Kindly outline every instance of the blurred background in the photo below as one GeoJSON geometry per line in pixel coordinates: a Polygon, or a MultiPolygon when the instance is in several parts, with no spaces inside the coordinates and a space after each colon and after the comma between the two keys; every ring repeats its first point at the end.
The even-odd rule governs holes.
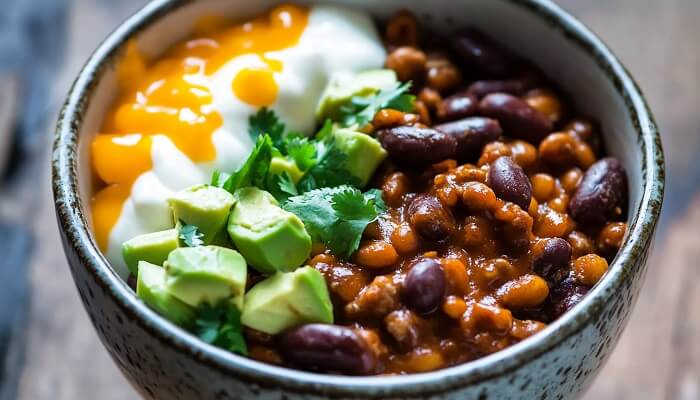
{"type": "MultiPolygon", "coordinates": [[[[79,399],[124,400],[138,397],[108,358],[81,306],[60,246],[49,185],[50,145],[58,109],[74,77],[95,47],[115,26],[147,1],[143,0],[1,0],[0,9],[0,255],[0,400],[19,399],[79,399]]],[[[611,47],[636,78],[654,110],[664,141],[668,175],[664,211],[645,287],[620,344],[584,399],[700,399],[700,269],[697,263],[700,258],[700,124],[700,0],[558,0],[561,5],[587,24],[611,47]]]]}

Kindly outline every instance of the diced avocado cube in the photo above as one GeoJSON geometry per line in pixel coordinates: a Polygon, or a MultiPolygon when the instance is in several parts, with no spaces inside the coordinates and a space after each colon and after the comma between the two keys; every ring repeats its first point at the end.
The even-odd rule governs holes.
{"type": "Polygon", "coordinates": [[[129,240],[123,243],[122,248],[122,252],[124,260],[131,274],[137,277],[138,271],[138,265],[140,261],[144,261],[161,266],[167,258],[169,253],[179,247],[178,229],[170,229],[168,230],[140,235],[129,240]]]}
{"type": "Polygon", "coordinates": [[[276,156],[272,158],[270,163],[269,170],[270,173],[276,175],[280,175],[286,172],[289,174],[293,182],[296,183],[302,178],[304,173],[302,172],[294,161],[283,157],[276,156]]]}
{"type": "Polygon", "coordinates": [[[326,283],[321,273],[309,266],[306,266],[290,273],[278,273],[255,285],[245,296],[244,306],[242,314],[242,324],[251,328],[273,335],[296,326],[309,323],[333,323],[333,309],[326,283]]]}
{"type": "Polygon", "coordinates": [[[234,199],[232,194],[223,189],[208,185],[197,185],[181,191],[174,194],[168,201],[173,211],[176,221],[180,220],[187,224],[196,226],[199,231],[203,235],[202,239],[205,244],[210,244],[218,232],[224,228],[231,208],[234,204],[234,199]]]}
{"type": "Polygon", "coordinates": [[[195,310],[191,307],[175,297],[166,290],[165,283],[165,271],[162,267],[144,261],[138,262],[138,272],[136,293],[149,307],[170,321],[180,326],[186,327],[191,325],[195,317],[195,310]]]}
{"type": "Polygon", "coordinates": [[[344,104],[348,103],[353,96],[367,97],[375,94],[380,90],[389,88],[395,85],[398,81],[396,74],[393,70],[385,69],[366,70],[356,74],[337,74],[333,76],[323,93],[317,106],[316,113],[316,117],[320,122],[328,118],[334,121],[338,121],[340,117],[340,109],[344,104]]]}
{"type": "Polygon", "coordinates": [[[300,266],[309,256],[311,249],[312,241],[301,220],[295,215],[279,207],[277,202],[268,192],[252,187],[245,187],[237,190],[234,194],[236,205],[232,211],[229,219],[228,232],[236,247],[252,267],[264,274],[272,274],[276,272],[289,272],[300,266]]]}
{"type": "Polygon", "coordinates": [[[165,284],[168,291],[180,300],[189,305],[196,307],[203,303],[207,303],[213,306],[217,305],[221,300],[232,299],[241,308],[247,277],[247,268],[245,259],[235,250],[209,245],[211,246],[181,247],[170,253],[164,265],[166,275],[165,284]]]}
{"type": "Polygon", "coordinates": [[[366,134],[348,129],[334,129],[333,133],[338,147],[347,156],[345,167],[350,173],[361,181],[361,185],[364,186],[368,183],[377,167],[387,158],[388,153],[382,146],[379,141],[366,134]]]}

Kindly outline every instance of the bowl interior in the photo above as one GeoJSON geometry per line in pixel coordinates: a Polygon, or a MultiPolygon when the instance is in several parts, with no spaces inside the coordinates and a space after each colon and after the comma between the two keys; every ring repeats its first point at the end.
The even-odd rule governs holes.
{"type": "MultiPolygon", "coordinates": [[[[655,130],[643,100],[624,70],[602,44],[577,21],[546,0],[436,0],[430,1],[382,0],[336,0],[322,2],[352,6],[368,11],[381,20],[386,18],[399,9],[406,8],[413,10],[422,22],[444,32],[467,26],[478,28],[514,52],[533,62],[569,96],[577,111],[595,118],[601,125],[608,154],[618,157],[627,169],[630,189],[629,216],[632,228],[625,245],[629,248],[635,240],[645,247],[650,234],[643,225],[653,225],[659,212],[648,212],[652,188],[659,191],[663,184],[661,173],[657,168],[651,173],[645,168],[660,158],[660,148],[653,145],[655,130]],[[660,182],[652,183],[649,177],[659,177],[660,182]]],[[[89,218],[93,181],[90,165],[90,143],[116,94],[116,80],[114,66],[127,39],[136,38],[142,52],[154,58],[187,35],[196,21],[206,15],[224,15],[239,20],[256,15],[279,2],[274,0],[242,0],[234,2],[214,0],[156,0],[148,5],[139,15],[122,25],[96,54],[99,59],[92,60],[86,74],[95,74],[90,91],[74,102],[84,101],[86,105],[78,128],[79,146],[77,179],[84,217],[89,218]]],[[[610,294],[611,282],[622,279],[621,272],[624,265],[618,258],[608,274],[583,302],[535,337],[486,358],[438,372],[405,377],[354,378],[353,385],[361,386],[380,383],[384,386],[412,384],[418,385],[434,383],[437,376],[444,380],[457,379],[463,372],[488,373],[513,367],[515,353],[535,352],[544,347],[546,335],[556,332],[562,335],[574,332],[588,306],[610,294]]],[[[296,380],[322,384],[348,383],[348,378],[322,376],[263,365],[184,338],[187,343],[204,347],[217,360],[225,364],[234,359],[236,364],[257,372],[264,370],[274,376],[283,374],[296,380]]],[[[120,294],[144,316],[155,316],[135,301],[132,294],[120,294]]],[[[177,335],[172,328],[165,325],[168,335],[177,335]]],[[[82,96],[83,87],[70,96],[82,96]]],[[[297,2],[311,4],[315,2],[302,0],[297,2]]],[[[116,292],[128,291],[124,287],[116,292]]],[[[96,248],[93,238],[91,248],[96,248]]]]}

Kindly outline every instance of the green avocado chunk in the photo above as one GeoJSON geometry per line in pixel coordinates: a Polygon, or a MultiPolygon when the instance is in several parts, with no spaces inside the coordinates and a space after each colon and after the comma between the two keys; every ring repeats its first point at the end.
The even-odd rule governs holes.
{"type": "Polygon", "coordinates": [[[250,264],[258,271],[264,274],[272,274],[276,272],[289,272],[300,266],[309,256],[312,244],[311,239],[302,222],[297,216],[279,207],[277,202],[268,192],[252,187],[245,187],[237,190],[234,194],[236,205],[230,215],[228,227],[229,234],[236,247],[250,264]]]}
{"type": "Polygon", "coordinates": [[[167,290],[178,299],[191,306],[196,307],[205,302],[213,306],[226,299],[232,298],[235,304],[242,308],[242,303],[247,277],[247,268],[245,259],[235,250],[209,245],[211,246],[185,247],[179,248],[170,253],[164,265],[166,274],[165,283],[167,290]]]}
{"type": "Polygon", "coordinates": [[[170,321],[180,326],[187,327],[191,325],[195,317],[195,310],[169,293],[166,289],[165,284],[165,271],[162,267],[144,261],[138,262],[138,273],[136,293],[149,307],[170,321]]]}
{"type": "Polygon", "coordinates": [[[197,185],[181,191],[174,194],[168,201],[173,211],[176,221],[180,220],[187,224],[196,226],[199,231],[203,235],[202,239],[205,244],[210,244],[218,232],[224,228],[231,208],[235,201],[232,194],[223,189],[208,185],[197,185]]]}
{"type": "Polygon", "coordinates": [[[345,168],[354,176],[360,180],[362,186],[367,185],[377,167],[387,158],[388,153],[382,146],[379,141],[366,134],[349,129],[338,128],[333,130],[332,134],[335,138],[338,147],[347,157],[345,164],[345,168]]]}
{"type": "Polygon", "coordinates": [[[373,95],[382,89],[390,88],[398,82],[398,78],[393,70],[385,69],[375,69],[361,72],[354,75],[342,74],[334,76],[328,84],[321,97],[317,106],[316,113],[317,120],[322,121],[328,118],[334,121],[338,121],[341,115],[340,108],[349,101],[354,96],[358,96],[365,97],[373,95]]]}
{"type": "Polygon", "coordinates": [[[163,231],[140,235],[129,240],[123,243],[122,248],[123,258],[131,274],[137,277],[138,271],[138,265],[140,261],[144,261],[161,266],[167,258],[169,253],[179,247],[178,229],[170,229],[163,231]]]}
{"type": "Polygon", "coordinates": [[[284,157],[275,156],[271,160],[269,168],[269,173],[276,175],[280,175],[286,172],[289,174],[293,182],[296,183],[302,178],[304,174],[293,160],[288,159],[284,157]]]}
{"type": "Polygon", "coordinates": [[[273,335],[296,326],[309,323],[333,323],[333,310],[325,280],[321,273],[308,265],[290,273],[278,273],[257,284],[246,294],[242,316],[242,324],[251,328],[273,335]]]}

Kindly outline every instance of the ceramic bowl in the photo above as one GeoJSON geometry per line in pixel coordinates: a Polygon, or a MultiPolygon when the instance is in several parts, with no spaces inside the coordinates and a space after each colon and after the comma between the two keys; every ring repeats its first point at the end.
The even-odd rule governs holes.
{"type": "Polygon", "coordinates": [[[319,399],[326,398],[381,399],[560,399],[574,397],[588,386],[613,349],[627,321],[645,275],[646,262],[662,203],[664,183],[663,153],[656,125],[638,87],[609,49],[580,22],[547,0],[445,0],[421,1],[391,0],[346,0],[328,1],[359,7],[381,19],[406,6],[437,29],[449,30],[457,26],[472,26],[482,30],[517,53],[533,61],[566,92],[581,111],[600,120],[608,152],[622,160],[628,172],[630,192],[629,231],[623,246],[604,279],[572,310],[533,337],[497,353],[469,363],[434,372],[404,376],[352,377],[321,375],[267,365],[212,347],[158,316],[139,301],[98,250],[88,222],[91,188],[89,144],[116,92],[114,66],[129,39],[135,38],[146,53],[153,57],[187,35],[195,20],[202,15],[220,14],[239,19],[254,16],[275,4],[275,0],[155,0],[118,27],[92,55],[69,93],[58,124],[53,157],[53,186],[58,222],[71,271],[83,303],[105,347],[131,384],[146,398],[171,399],[319,399]]]}

